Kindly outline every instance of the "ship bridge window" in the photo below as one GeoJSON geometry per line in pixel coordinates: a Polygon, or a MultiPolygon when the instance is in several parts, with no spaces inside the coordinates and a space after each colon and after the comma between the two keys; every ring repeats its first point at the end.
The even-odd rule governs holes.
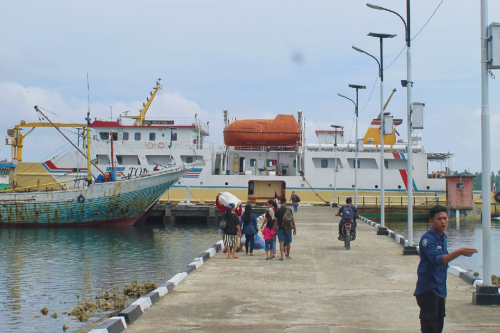
{"type": "Polygon", "coordinates": [[[141,133],[135,133],[135,141],[140,141],[141,139],[141,133]]]}
{"type": "Polygon", "coordinates": [[[250,167],[256,167],[257,161],[256,159],[250,159],[250,167]]]}
{"type": "Polygon", "coordinates": [[[400,160],[394,159],[390,159],[392,160],[385,160],[384,162],[386,170],[387,169],[406,169],[407,164],[406,161],[407,160],[398,159],[400,160]]]}
{"type": "Polygon", "coordinates": [[[105,141],[109,140],[109,132],[101,132],[99,133],[100,139],[105,141]]]}
{"type": "Polygon", "coordinates": [[[124,132],[122,138],[122,140],[127,141],[129,140],[129,134],[128,132],[124,132]]]}
{"type": "Polygon", "coordinates": [[[173,157],[171,161],[171,159],[169,155],[146,155],[146,159],[149,165],[159,165],[166,166],[172,163],[173,161],[173,157]]]}
{"type": "Polygon", "coordinates": [[[140,163],[139,159],[137,155],[115,155],[116,160],[118,165],[140,165],[140,163]]]}
{"type": "MultiPolygon", "coordinates": [[[[361,169],[378,169],[378,165],[375,159],[369,158],[358,158],[358,168],[361,169]]],[[[350,167],[351,168],[355,168],[355,159],[353,158],[348,158],[348,163],[350,167]]]]}
{"type": "Polygon", "coordinates": [[[151,141],[155,141],[156,139],[156,133],[149,133],[149,140],[151,141]]]}
{"type": "MultiPolygon", "coordinates": [[[[319,159],[321,158],[313,158],[313,163],[316,169],[317,168],[323,168],[334,169],[335,167],[335,159],[333,158],[319,159]]],[[[337,170],[343,168],[342,162],[338,157],[336,162],[337,166],[337,170]]],[[[294,159],[294,167],[296,167],[296,162],[294,159]]]]}
{"type": "Polygon", "coordinates": [[[118,133],[113,133],[112,137],[113,139],[113,141],[117,141],[118,139],[118,133]]]}
{"type": "Polygon", "coordinates": [[[277,160],[271,159],[267,159],[266,163],[267,165],[267,167],[273,167],[273,166],[277,165],[277,160]]]}
{"type": "Polygon", "coordinates": [[[181,161],[185,163],[190,163],[197,162],[199,166],[203,166],[206,165],[203,156],[199,155],[191,155],[193,156],[187,155],[181,155],[181,161]]]}
{"type": "Polygon", "coordinates": [[[177,133],[171,133],[171,141],[177,141],[177,133]]]}
{"type": "Polygon", "coordinates": [[[108,155],[102,154],[103,155],[99,154],[95,157],[97,157],[97,164],[101,164],[108,165],[110,164],[110,160],[108,155]]]}

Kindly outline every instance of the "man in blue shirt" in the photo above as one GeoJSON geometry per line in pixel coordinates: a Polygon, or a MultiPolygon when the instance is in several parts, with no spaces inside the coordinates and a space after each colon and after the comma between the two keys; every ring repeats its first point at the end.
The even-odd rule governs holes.
{"type": "Polygon", "coordinates": [[[414,295],[420,308],[420,313],[421,331],[425,333],[433,333],[442,332],[444,324],[445,310],[445,300],[447,296],[446,284],[448,263],[461,255],[470,257],[473,253],[477,253],[477,250],[473,248],[461,248],[448,254],[447,245],[447,238],[444,232],[447,228],[448,224],[448,219],[447,208],[438,205],[431,208],[429,212],[429,220],[431,227],[422,237],[419,244],[419,249],[420,261],[417,272],[418,278],[414,295]]]}
{"type": "Polygon", "coordinates": [[[356,240],[356,228],[357,226],[356,219],[359,215],[356,206],[352,205],[352,198],[348,197],[346,200],[346,205],[342,206],[339,210],[335,216],[343,216],[339,224],[339,234],[338,239],[343,241],[343,225],[345,224],[345,220],[350,220],[353,224],[354,229],[352,231],[351,240],[356,240]]]}

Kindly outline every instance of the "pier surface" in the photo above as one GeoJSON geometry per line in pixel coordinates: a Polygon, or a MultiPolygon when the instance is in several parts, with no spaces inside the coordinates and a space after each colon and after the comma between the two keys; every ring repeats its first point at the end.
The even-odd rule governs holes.
{"type": "MultiPolygon", "coordinates": [[[[227,260],[225,254],[219,253],[183,281],[170,293],[152,307],[125,331],[130,332],[166,332],[189,331],[212,332],[364,332],[419,332],[419,309],[413,296],[417,275],[418,256],[402,256],[402,247],[387,236],[377,236],[374,228],[362,222],[358,223],[358,239],[351,244],[351,251],[344,250],[343,243],[337,240],[338,217],[333,217],[337,210],[330,207],[300,207],[296,215],[297,235],[293,237],[291,260],[265,260],[265,251],[257,250],[252,257],[240,252],[240,258],[227,260]]],[[[473,306],[471,302],[473,287],[457,277],[448,274],[447,314],[444,332],[500,332],[500,308],[473,306]]]]}

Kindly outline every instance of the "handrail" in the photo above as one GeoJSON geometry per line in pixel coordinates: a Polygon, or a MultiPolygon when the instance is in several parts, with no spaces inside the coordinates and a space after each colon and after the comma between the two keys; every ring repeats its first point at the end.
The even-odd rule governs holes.
{"type": "Polygon", "coordinates": [[[0,190],[0,192],[8,192],[12,191],[15,192],[19,190],[23,190],[33,188],[38,188],[44,186],[55,185],[64,183],[73,182],[76,180],[74,179],[70,179],[72,180],[67,180],[55,182],[47,183],[44,184],[27,186],[11,189],[0,190]]]}
{"type": "MultiPolygon", "coordinates": [[[[413,206],[429,206],[439,204],[447,204],[446,196],[413,196],[413,206]],[[438,199],[436,202],[436,198],[438,199]]],[[[380,207],[381,202],[380,200],[380,196],[358,196],[358,207],[380,207]]],[[[407,206],[407,196],[385,196],[384,201],[385,206],[407,206]]],[[[352,195],[339,196],[338,194],[337,199],[337,204],[340,205],[344,204],[346,198],[352,197],[352,195]]]]}

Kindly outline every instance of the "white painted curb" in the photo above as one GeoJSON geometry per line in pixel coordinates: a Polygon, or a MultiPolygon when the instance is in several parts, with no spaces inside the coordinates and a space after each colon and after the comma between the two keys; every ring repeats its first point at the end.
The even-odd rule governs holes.
{"type": "Polygon", "coordinates": [[[161,297],[165,296],[168,292],[168,289],[169,288],[161,286],[163,287],[159,287],[152,292],[158,292],[159,296],[161,297]]]}
{"type": "Polygon", "coordinates": [[[464,273],[468,272],[467,271],[457,266],[449,266],[448,272],[456,276],[459,276],[461,271],[463,273],[464,273]]]}
{"type": "Polygon", "coordinates": [[[190,266],[195,266],[196,269],[202,266],[203,262],[198,261],[194,261],[189,264],[187,265],[190,266]]]}
{"type": "Polygon", "coordinates": [[[216,252],[215,248],[210,248],[204,252],[209,253],[210,258],[214,256],[215,256],[216,252]]]}
{"type": "Polygon", "coordinates": [[[119,319],[121,320],[123,325],[125,329],[127,329],[127,325],[124,317],[120,316],[116,316],[114,317],[109,318],[112,319],[119,319]]]}
{"type": "Polygon", "coordinates": [[[146,297],[142,298],[142,297],[130,304],[133,305],[138,305],[140,306],[142,311],[145,312],[145,310],[151,307],[152,303],[149,297],[146,297]]]}
{"type": "Polygon", "coordinates": [[[177,274],[169,280],[166,282],[174,283],[175,286],[177,286],[183,279],[187,277],[187,273],[186,272],[182,272],[177,274]]]}
{"type": "Polygon", "coordinates": [[[201,262],[202,265],[204,262],[203,257],[197,257],[196,259],[195,257],[193,261],[197,261],[201,262]]]}

